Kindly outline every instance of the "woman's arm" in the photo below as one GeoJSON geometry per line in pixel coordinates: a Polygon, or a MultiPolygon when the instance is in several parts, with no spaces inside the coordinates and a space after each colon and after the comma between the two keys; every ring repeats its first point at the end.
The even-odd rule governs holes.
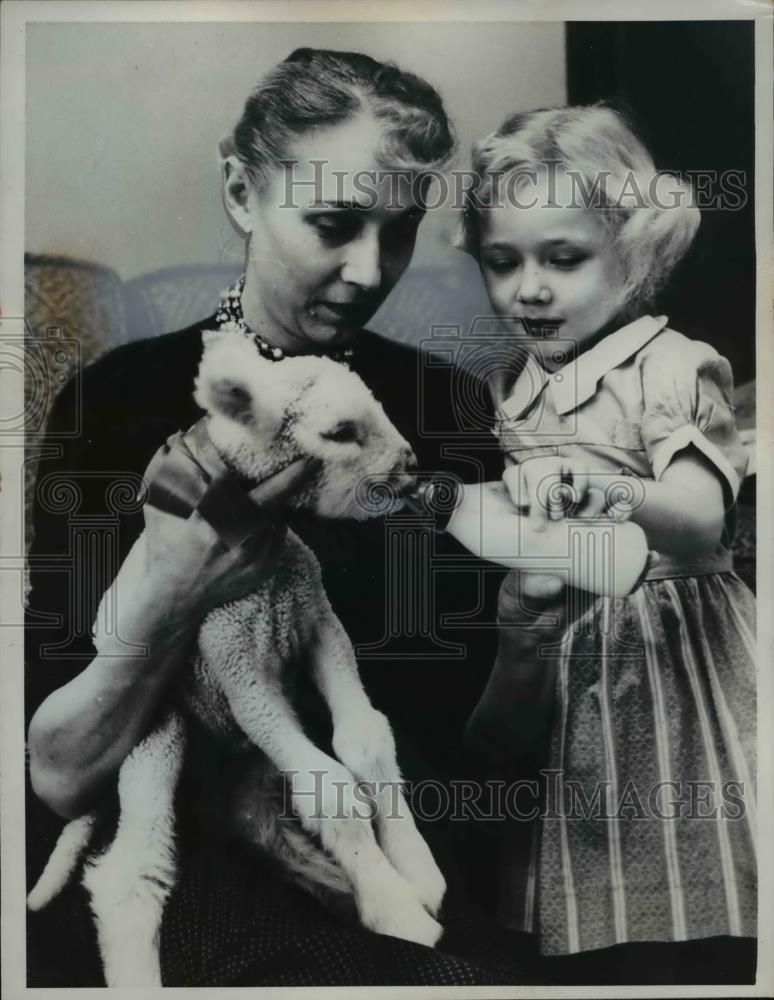
{"type": "MultiPolygon", "coordinates": [[[[580,566],[575,573],[565,573],[562,578],[544,573],[511,571],[502,581],[498,598],[498,647],[494,665],[486,686],[466,726],[466,742],[472,755],[489,771],[531,774],[538,768],[542,759],[553,709],[559,643],[567,625],[569,610],[569,592],[563,583],[566,577],[581,577],[580,566]]],[[[566,545],[566,526],[542,524],[534,518],[521,515],[522,530],[527,530],[537,546],[558,532],[563,532],[566,545]]],[[[590,491],[582,508],[582,516],[594,518],[604,511],[605,495],[596,489],[590,491]]],[[[576,593],[572,603],[576,613],[583,595],[576,593]]],[[[586,599],[595,600],[589,593],[586,599]]]]}
{"type": "MultiPolygon", "coordinates": [[[[149,727],[168,684],[185,659],[199,624],[209,609],[248,594],[270,572],[284,541],[284,526],[272,518],[239,548],[228,550],[208,523],[195,512],[185,519],[145,506],[146,529],[128,555],[105,599],[116,601],[116,630],[97,639],[97,655],[77,677],[48,696],[31,719],[28,737],[31,781],[36,793],[57,813],[70,818],[87,812],[114,776],[125,758],[149,727]],[[128,642],[143,648],[137,653],[127,651],[128,642]]],[[[308,468],[297,464],[265,482],[250,494],[260,506],[275,503],[308,475],[308,468]]]]}
{"type": "Polygon", "coordinates": [[[89,811],[110,780],[114,778],[124,759],[148,729],[164,691],[190,643],[192,628],[179,606],[150,581],[144,593],[125,600],[117,618],[117,632],[105,638],[95,659],[74,679],[48,696],[32,717],[28,734],[30,778],[33,790],[52,810],[69,819],[89,811]],[[127,656],[126,641],[146,646],[144,655],[127,656]]]}
{"type": "Polygon", "coordinates": [[[512,571],[503,579],[498,598],[498,650],[490,677],[466,727],[466,744],[476,760],[488,770],[534,770],[539,763],[553,710],[557,660],[556,648],[567,624],[567,593],[559,579],[552,576],[512,571]],[[552,648],[553,655],[540,655],[552,648]]]}

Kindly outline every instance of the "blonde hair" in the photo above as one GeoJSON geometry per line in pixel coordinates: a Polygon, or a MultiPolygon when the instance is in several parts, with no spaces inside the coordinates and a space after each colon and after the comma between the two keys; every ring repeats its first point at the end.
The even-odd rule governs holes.
{"type": "Polygon", "coordinates": [[[525,178],[552,163],[571,174],[583,188],[583,199],[594,198],[590,206],[598,211],[621,255],[624,307],[627,311],[651,301],[690,246],[701,220],[693,201],[691,186],[676,176],[656,169],[652,158],[622,113],[600,103],[589,106],[574,106],[533,110],[511,116],[500,127],[473,147],[474,185],[466,194],[459,246],[478,257],[480,216],[505,180],[525,178]],[[668,186],[669,203],[661,199],[668,186]],[[623,203],[629,194],[637,204],[623,203]]]}

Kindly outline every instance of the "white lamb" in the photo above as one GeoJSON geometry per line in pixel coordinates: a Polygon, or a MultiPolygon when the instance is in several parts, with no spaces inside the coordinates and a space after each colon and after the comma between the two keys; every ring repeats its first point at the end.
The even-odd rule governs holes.
{"type": "MultiPolygon", "coordinates": [[[[318,560],[291,531],[272,576],[254,594],[211,611],[200,628],[197,654],[178,702],[125,760],[118,778],[120,821],[108,851],[86,863],[83,881],[90,894],[108,986],[160,985],[159,939],[162,911],[176,878],[173,801],[186,743],[186,714],[191,711],[209,728],[230,736],[237,746],[255,745],[265,754],[266,784],[249,817],[253,842],[272,853],[308,889],[317,884],[352,893],[362,923],[374,931],[433,946],[443,931],[435,916],[445,893],[445,881],[416,826],[403,796],[393,737],[387,718],[373,708],[361,684],[351,643],[325,595],[318,560]],[[286,665],[300,654],[331,711],[335,758],[324,753],[304,733],[286,691],[286,665]],[[276,787],[280,773],[287,775],[295,821],[279,818],[283,800],[276,787]],[[367,784],[370,808],[364,808],[363,782],[367,784]]],[[[361,380],[351,371],[327,358],[295,357],[276,362],[265,360],[240,334],[208,333],[194,398],[209,415],[209,435],[226,465],[248,477],[262,480],[302,455],[322,459],[321,471],[290,503],[335,518],[367,516],[357,498],[358,485],[375,474],[392,487],[414,467],[414,455],[361,380]]],[[[34,910],[44,905],[64,886],[90,839],[95,817],[85,816],[67,824],[27,904],[34,910]]],[[[144,533],[134,545],[121,571],[122,593],[131,593],[132,576],[143,564],[144,533]]]]}

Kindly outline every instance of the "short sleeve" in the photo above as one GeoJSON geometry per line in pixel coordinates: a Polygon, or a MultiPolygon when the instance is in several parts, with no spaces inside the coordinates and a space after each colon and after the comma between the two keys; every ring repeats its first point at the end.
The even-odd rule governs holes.
{"type": "Polygon", "coordinates": [[[733,505],[747,469],[748,457],[735,424],[733,404],[733,377],[730,363],[708,344],[690,340],[672,331],[665,331],[662,344],[654,343],[654,350],[645,360],[642,367],[644,409],[641,428],[644,447],[656,480],[660,479],[676,455],[688,447],[695,447],[716,468],[723,482],[726,509],[733,505]]]}

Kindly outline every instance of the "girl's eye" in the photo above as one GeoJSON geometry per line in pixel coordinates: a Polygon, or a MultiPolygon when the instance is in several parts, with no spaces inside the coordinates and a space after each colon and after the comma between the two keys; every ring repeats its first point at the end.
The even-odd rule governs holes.
{"type": "Polygon", "coordinates": [[[486,267],[495,274],[507,274],[518,266],[518,262],[510,258],[487,258],[485,262],[486,267]]]}
{"type": "Polygon", "coordinates": [[[571,270],[578,267],[587,259],[586,256],[577,254],[563,254],[554,256],[550,260],[551,265],[560,269],[571,270]]]}

